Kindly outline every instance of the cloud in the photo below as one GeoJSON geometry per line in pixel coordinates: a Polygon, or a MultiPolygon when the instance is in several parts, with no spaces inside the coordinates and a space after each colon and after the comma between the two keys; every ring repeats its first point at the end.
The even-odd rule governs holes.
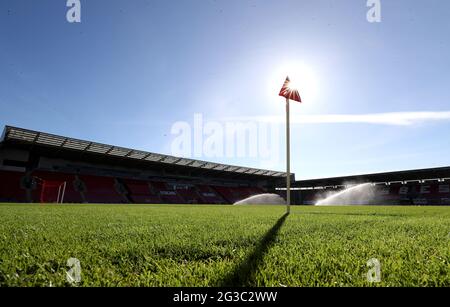
{"type": "MultiPolygon", "coordinates": [[[[443,111],[441,112],[400,112],[382,113],[360,114],[334,114],[312,115],[291,115],[291,124],[352,124],[374,124],[383,125],[408,126],[421,123],[439,121],[450,120],[450,111],[443,111]]],[[[265,122],[274,123],[284,123],[285,119],[284,116],[258,116],[254,117],[238,117],[228,118],[225,120],[236,120],[265,122]]]]}

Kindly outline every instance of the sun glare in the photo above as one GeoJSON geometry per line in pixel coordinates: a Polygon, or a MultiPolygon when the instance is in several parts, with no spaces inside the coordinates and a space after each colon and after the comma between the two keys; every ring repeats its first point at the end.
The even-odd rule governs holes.
{"type": "Polygon", "coordinates": [[[290,84],[290,88],[298,90],[303,102],[314,102],[318,95],[318,82],[317,77],[314,71],[310,67],[305,64],[301,62],[292,62],[283,65],[279,67],[273,75],[273,78],[270,85],[271,95],[277,95],[281,88],[287,76],[289,76],[291,82],[290,84]]]}

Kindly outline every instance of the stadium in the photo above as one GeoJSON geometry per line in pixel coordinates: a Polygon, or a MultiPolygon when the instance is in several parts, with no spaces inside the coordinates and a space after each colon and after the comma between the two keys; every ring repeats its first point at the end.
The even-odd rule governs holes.
{"type": "MultiPolygon", "coordinates": [[[[144,302],[182,303],[249,303],[250,297],[284,305],[306,301],[303,288],[328,287],[392,288],[397,287],[450,287],[450,169],[448,133],[450,129],[450,76],[448,0],[437,0],[431,5],[422,1],[247,0],[173,1],[2,0],[0,10],[0,288],[77,287],[145,288],[144,302]]],[[[98,298],[135,298],[115,290],[98,298]]],[[[342,296],[348,303],[350,295],[313,295],[312,301],[342,296]]]]}
{"type": "Polygon", "coordinates": [[[79,203],[90,203],[197,204],[230,204],[253,195],[276,190],[284,181],[285,173],[273,171],[226,165],[169,156],[80,140],[12,127],[5,127],[0,147],[1,174],[3,183],[0,195],[0,201],[6,202],[79,203]]]}
{"type": "MultiPolygon", "coordinates": [[[[231,204],[254,195],[266,193],[278,193],[285,196],[285,181],[286,173],[274,171],[213,163],[152,153],[54,135],[47,133],[5,126],[0,143],[0,167],[2,182],[0,197],[0,202],[51,203],[156,204],[231,204]]],[[[377,187],[376,196],[370,200],[366,198],[362,204],[407,205],[450,205],[450,167],[351,176],[295,181],[295,174],[292,174],[293,185],[292,198],[292,205],[313,205],[324,195],[337,193],[354,184],[370,183],[377,187]]]]}
{"type": "Polygon", "coordinates": [[[0,267],[0,284],[7,286],[181,286],[186,287],[263,286],[267,287],[324,286],[370,286],[374,284],[385,286],[448,286],[448,239],[449,167],[297,181],[292,174],[292,209],[288,219],[284,206],[228,206],[244,198],[267,193],[276,193],[286,198],[286,173],[175,157],[109,145],[10,126],[5,126],[0,143],[0,206],[4,222],[0,227],[3,233],[2,260],[0,267]],[[328,206],[320,206],[317,200],[332,195],[344,194],[361,185],[370,185],[373,196],[363,193],[358,197],[351,193],[349,198],[332,199],[328,206]],[[335,257],[329,258],[330,248],[335,257]],[[322,261],[332,262],[323,266],[322,261]]]}

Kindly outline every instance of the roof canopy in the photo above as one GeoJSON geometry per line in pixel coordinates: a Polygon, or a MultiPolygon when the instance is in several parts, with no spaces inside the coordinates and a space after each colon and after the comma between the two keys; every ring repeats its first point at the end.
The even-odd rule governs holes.
{"type": "Polygon", "coordinates": [[[84,153],[89,153],[131,160],[147,161],[150,163],[168,164],[176,167],[176,165],[198,169],[212,170],[240,174],[252,175],[276,178],[286,177],[286,173],[282,172],[236,166],[197,160],[177,157],[115,146],[61,136],[47,133],[14,127],[6,125],[0,142],[5,143],[16,143],[43,146],[60,150],[62,149],[84,153]]]}
{"type": "Polygon", "coordinates": [[[441,167],[439,168],[435,168],[411,170],[392,172],[358,175],[319,179],[301,180],[294,183],[292,187],[302,188],[336,186],[340,186],[352,183],[385,183],[402,182],[423,181],[445,179],[450,179],[450,167],[441,167]]]}

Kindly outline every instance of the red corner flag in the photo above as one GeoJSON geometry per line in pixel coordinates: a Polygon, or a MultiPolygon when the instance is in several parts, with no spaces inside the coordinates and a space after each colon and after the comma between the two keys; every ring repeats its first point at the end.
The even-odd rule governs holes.
{"type": "Polygon", "coordinates": [[[297,89],[291,89],[290,86],[290,80],[288,76],[285,81],[282,88],[280,91],[279,96],[282,96],[288,99],[296,101],[302,103],[300,95],[297,89]]]}

